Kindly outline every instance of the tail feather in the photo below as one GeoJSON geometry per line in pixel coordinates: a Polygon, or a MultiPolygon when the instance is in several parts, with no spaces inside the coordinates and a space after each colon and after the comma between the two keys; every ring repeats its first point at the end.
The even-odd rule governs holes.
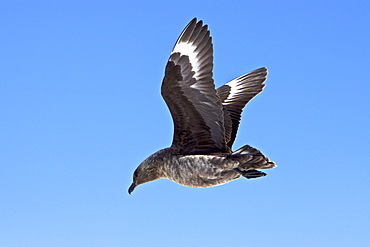
{"type": "Polygon", "coordinates": [[[259,151],[259,150],[248,145],[246,145],[231,154],[231,157],[238,160],[240,164],[238,168],[238,169],[243,171],[243,170],[264,169],[270,169],[276,167],[276,166],[275,162],[271,161],[259,151]]]}

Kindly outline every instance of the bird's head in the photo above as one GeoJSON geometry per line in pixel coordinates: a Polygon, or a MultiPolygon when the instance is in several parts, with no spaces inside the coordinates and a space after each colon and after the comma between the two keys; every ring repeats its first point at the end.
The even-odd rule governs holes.
{"type": "Polygon", "coordinates": [[[127,193],[131,194],[138,185],[158,179],[163,177],[163,173],[161,168],[157,161],[156,160],[151,158],[153,156],[150,156],[140,164],[134,172],[133,177],[133,182],[129,188],[127,193]]]}

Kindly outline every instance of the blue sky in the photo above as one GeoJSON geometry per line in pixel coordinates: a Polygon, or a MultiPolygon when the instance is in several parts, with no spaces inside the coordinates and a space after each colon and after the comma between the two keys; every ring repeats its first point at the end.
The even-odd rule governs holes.
{"type": "Polygon", "coordinates": [[[0,14],[0,246],[70,246],[276,246],[370,246],[370,240],[370,165],[368,157],[370,150],[370,86],[368,75],[370,62],[369,1],[212,1],[160,1],[0,1],[0,14]],[[267,171],[269,176],[254,180],[241,179],[222,186],[205,189],[186,188],[164,179],[139,186],[130,197],[127,192],[134,170],[148,155],[172,143],[172,120],[159,91],[166,62],[178,36],[193,16],[203,20],[210,26],[214,47],[214,76],[217,87],[238,76],[263,66],[270,70],[265,90],[247,105],[234,148],[249,144],[260,149],[279,166],[267,171]]]}

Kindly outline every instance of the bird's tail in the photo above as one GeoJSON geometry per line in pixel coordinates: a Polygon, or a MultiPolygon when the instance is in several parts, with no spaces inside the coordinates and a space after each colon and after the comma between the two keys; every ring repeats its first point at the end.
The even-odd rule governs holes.
{"type": "Polygon", "coordinates": [[[244,177],[251,178],[259,177],[261,176],[265,176],[266,174],[262,172],[260,172],[254,169],[268,169],[276,167],[276,166],[275,162],[270,161],[267,157],[262,154],[259,150],[248,145],[246,145],[231,154],[232,159],[238,160],[240,164],[238,168],[237,167],[237,172],[241,173],[244,177]]]}

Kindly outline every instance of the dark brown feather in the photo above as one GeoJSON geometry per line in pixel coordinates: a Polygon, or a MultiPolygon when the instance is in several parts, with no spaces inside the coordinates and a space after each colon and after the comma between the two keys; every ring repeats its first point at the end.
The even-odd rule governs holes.
{"type": "Polygon", "coordinates": [[[201,21],[197,23],[195,18],[188,25],[182,33],[176,44],[167,64],[161,91],[163,97],[170,110],[174,124],[174,133],[173,142],[171,148],[176,152],[183,154],[195,154],[228,153],[230,151],[226,144],[225,135],[223,111],[223,107],[215,89],[213,81],[213,47],[207,26],[203,26],[201,21]],[[176,49],[183,46],[184,50],[176,49]]]}
{"type": "Polygon", "coordinates": [[[217,89],[217,93],[220,98],[222,103],[224,107],[225,137],[226,137],[227,146],[231,149],[236,137],[241,118],[242,111],[246,104],[253,98],[262,91],[265,85],[262,83],[266,80],[267,72],[267,68],[260,68],[237,78],[224,85],[217,89]],[[232,90],[231,87],[236,85],[238,89],[238,94],[231,95],[232,90]],[[231,120],[231,125],[227,124],[230,120],[227,119],[230,118],[231,120]]]}

